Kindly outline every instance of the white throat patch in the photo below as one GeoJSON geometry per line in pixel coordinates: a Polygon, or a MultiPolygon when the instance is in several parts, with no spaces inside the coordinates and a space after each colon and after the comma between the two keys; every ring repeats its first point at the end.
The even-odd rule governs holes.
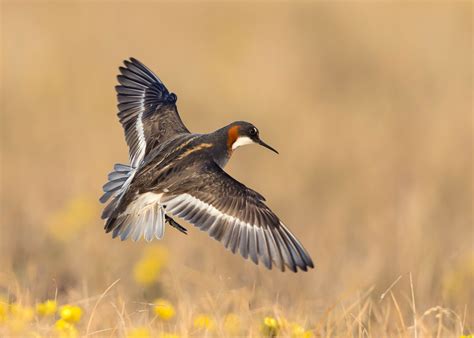
{"type": "Polygon", "coordinates": [[[239,136],[237,140],[233,143],[232,148],[232,150],[234,150],[241,146],[251,144],[255,142],[247,136],[239,136]]]}

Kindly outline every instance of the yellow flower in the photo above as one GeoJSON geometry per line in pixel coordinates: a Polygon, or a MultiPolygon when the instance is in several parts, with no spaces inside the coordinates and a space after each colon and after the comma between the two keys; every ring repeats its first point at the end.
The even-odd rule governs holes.
{"type": "Polygon", "coordinates": [[[279,325],[277,320],[275,318],[271,317],[265,317],[263,321],[262,329],[262,333],[266,336],[268,336],[273,337],[277,335],[279,329],[279,325]]]}
{"type": "Polygon", "coordinates": [[[9,306],[7,302],[2,298],[0,298],[0,323],[1,323],[6,320],[8,310],[8,306],[9,306]]]}
{"type": "Polygon", "coordinates": [[[311,331],[303,329],[305,328],[300,325],[295,323],[291,324],[291,337],[294,338],[311,338],[313,337],[313,333],[311,331]]]}
{"type": "Polygon", "coordinates": [[[272,317],[265,317],[264,320],[264,325],[271,328],[276,328],[278,327],[278,323],[276,319],[272,317]]]}
{"type": "Polygon", "coordinates": [[[157,281],[159,275],[162,269],[165,265],[167,261],[168,257],[168,253],[165,247],[159,246],[153,246],[146,249],[141,258],[136,264],[134,268],[134,278],[137,283],[147,287],[157,281]]]}
{"type": "Polygon", "coordinates": [[[228,334],[232,335],[236,335],[240,332],[241,324],[240,317],[235,314],[228,314],[224,319],[224,329],[228,334]]]}
{"type": "Polygon", "coordinates": [[[149,329],[141,327],[142,328],[136,328],[129,331],[126,337],[129,338],[151,338],[152,336],[149,330],[149,329]]]}
{"type": "Polygon", "coordinates": [[[210,316],[206,315],[202,314],[204,315],[199,315],[195,317],[194,322],[194,327],[198,329],[213,330],[215,326],[213,319],[210,316]]]}
{"type": "Polygon", "coordinates": [[[155,314],[160,318],[167,321],[168,320],[172,319],[175,315],[175,310],[173,306],[169,301],[162,299],[158,299],[153,303],[155,304],[154,309],[155,314]]]}
{"type": "Polygon", "coordinates": [[[61,318],[65,321],[70,323],[74,323],[78,322],[81,318],[82,314],[82,310],[80,307],[72,305],[65,305],[60,308],[59,313],[61,318]]]}
{"type": "Polygon", "coordinates": [[[53,300],[47,300],[46,302],[40,303],[36,305],[36,311],[39,315],[44,316],[49,316],[55,314],[55,313],[57,310],[57,302],[53,300]]]}
{"type": "Polygon", "coordinates": [[[60,338],[75,338],[79,335],[78,334],[77,330],[73,324],[64,319],[59,319],[55,324],[55,329],[58,334],[60,338]]]}
{"type": "Polygon", "coordinates": [[[263,320],[263,324],[266,326],[276,328],[278,325],[278,323],[276,319],[272,317],[265,317],[263,320]]]}

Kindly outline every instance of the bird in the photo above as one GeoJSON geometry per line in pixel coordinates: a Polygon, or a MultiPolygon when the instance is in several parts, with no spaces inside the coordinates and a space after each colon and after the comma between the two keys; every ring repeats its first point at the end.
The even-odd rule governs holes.
{"type": "Polygon", "coordinates": [[[128,58],[119,69],[120,73],[117,78],[119,84],[115,87],[118,101],[118,117],[124,131],[129,150],[129,164],[116,163],[108,176],[100,202],[107,203],[102,213],[105,232],[124,240],[131,238],[134,242],[143,238],[147,241],[163,238],[166,224],[187,235],[187,229],[174,219],[180,218],[195,226],[223,244],[228,249],[257,264],[261,263],[268,269],[307,271],[314,267],[313,261],[305,248],[286,226],[266,204],[263,196],[235,179],[223,170],[236,149],[244,145],[258,144],[274,152],[279,153],[260,138],[259,131],[252,123],[241,121],[233,122],[213,132],[201,134],[190,132],[182,121],[177,109],[177,96],[168,90],[158,76],[141,62],[134,58],[128,58]]]}

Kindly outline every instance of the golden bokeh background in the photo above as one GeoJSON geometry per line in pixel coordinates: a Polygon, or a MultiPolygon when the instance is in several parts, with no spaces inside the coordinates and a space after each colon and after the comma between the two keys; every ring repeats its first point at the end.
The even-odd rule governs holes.
{"type": "MultiPolygon", "coordinates": [[[[0,296],[32,303],[54,297],[70,303],[98,295],[119,278],[112,292],[126,304],[141,304],[158,296],[168,298],[180,309],[183,323],[197,312],[219,313],[252,311],[280,307],[314,324],[326,320],[327,314],[348,299],[358,299],[368,290],[376,305],[381,294],[401,275],[394,287],[408,327],[411,316],[409,277],[411,273],[418,314],[438,305],[454,310],[472,328],[474,267],[472,110],[473,98],[472,2],[451,2],[219,2],[5,1],[1,3],[1,185],[0,296]],[[98,199],[113,163],[127,161],[127,148],[116,116],[115,77],[123,59],[136,57],[158,74],[170,91],[178,94],[178,108],[185,123],[194,132],[210,132],[235,120],[247,120],[259,127],[262,138],[281,152],[279,156],[256,146],[239,149],[225,169],[234,177],[266,196],[269,205],[301,240],[312,256],[317,268],[307,273],[268,271],[224,250],[221,244],[191,226],[187,237],[169,227],[160,246],[114,240],[103,232],[98,199]],[[166,268],[152,279],[153,287],[137,284],[134,270],[144,256],[153,254],[153,248],[166,251],[166,268]]],[[[101,322],[93,321],[90,331],[112,326],[117,319],[107,301],[96,310],[106,314],[101,322]]],[[[143,320],[131,316],[131,327],[143,320]]],[[[93,304],[86,303],[84,312],[90,314],[93,304]]]]}

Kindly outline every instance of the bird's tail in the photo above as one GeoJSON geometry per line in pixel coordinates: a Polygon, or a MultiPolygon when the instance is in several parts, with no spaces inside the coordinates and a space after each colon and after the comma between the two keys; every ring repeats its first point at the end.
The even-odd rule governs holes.
{"type": "Polygon", "coordinates": [[[118,206],[122,197],[127,190],[131,182],[136,171],[136,169],[128,165],[122,164],[115,164],[113,171],[109,173],[108,177],[108,181],[103,187],[104,193],[100,199],[100,203],[106,203],[112,196],[112,199],[108,205],[104,209],[102,215],[102,219],[108,219],[113,213],[118,206]]]}
{"type": "Polygon", "coordinates": [[[130,237],[135,241],[143,237],[149,242],[155,237],[159,239],[163,237],[165,225],[165,219],[181,231],[186,230],[180,226],[170,218],[166,218],[165,212],[158,202],[159,196],[152,193],[143,193],[131,201],[122,197],[127,194],[136,171],[132,166],[121,164],[115,164],[114,169],[108,176],[108,181],[103,187],[104,193],[99,202],[105,203],[112,198],[108,205],[103,209],[102,218],[106,220],[104,228],[107,233],[113,231],[112,238],[119,237],[124,240],[130,237]]]}

